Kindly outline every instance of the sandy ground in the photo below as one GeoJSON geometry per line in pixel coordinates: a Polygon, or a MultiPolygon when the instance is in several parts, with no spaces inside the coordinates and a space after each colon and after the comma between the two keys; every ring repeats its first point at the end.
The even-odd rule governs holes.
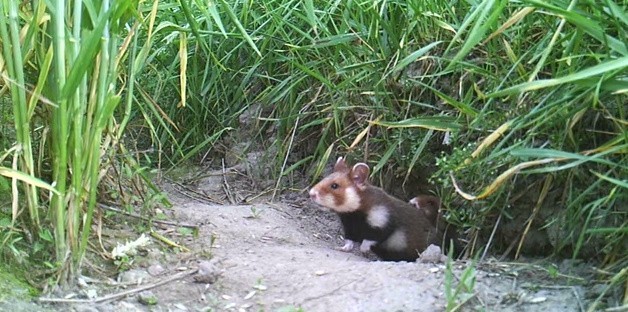
{"type": "MultiPolygon", "coordinates": [[[[357,252],[353,254],[335,250],[342,242],[338,239],[339,227],[332,213],[322,213],[312,206],[299,207],[281,204],[273,205],[233,206],[186,203],[174,207],[177,218],[186,222],[199,222],[205,224],[193,244],[198,248],[208,248],[213,237],[212,255],[223,273],[217,282],[211,285],[203,285],[185,280],[154,290],[164,307],[182,302],[189,307],[240,311],[292,311],[299,308],[305,311],[444,311],[447,304],[445,293],[445,263],[384,262],[365,257],[357,252]],[[314,219],[323,214],[326,224],[314,219]]],[[[581,288],[544,285],[533,279],[529,282],[519,274],[515,266],[503,265],[485,265],[491,270],[475,269],[475,284],[471,290],[458,296],[458,304],[468,298],[461,310],[471,311],[481,309],[492,311],[580,311],[581,288]]],[[[454,264],[454,287],[458,284],[461,275],[469,263],[461,261],[454,264]]]]}
{"type": "MultiPolygon", "coordinates": [[[[197,235],[179,232],[180,227],[161,225],[159,233],[190,249],[186,252],[173,253],[171,249],[153,237],[143,253],[131,263],[131,270],[123,273],[126,284],[112,278],[106,287],[104,281],[89,282],[71,296],[83,301],[91,288],[99,299],[106,295],[129,291],[128,295],[100,302],[17,306],[10,302],[0,302],[0,311],[126,311],[442,311],[447,307],[446,263],[398,262],[384,262],[358,252],[349,253],[336,250],[342,243],[340,225],[334,213],[322,210],[307,200],[303,194],[292,194],[272,204],[264,203],[249,205],[218,205],[173,194],[174,207],[166,211],[175,223],[199,225],[197,235]],[[156,286],[157,282],[184,272],[192,272],[204,261],[210,264],[216,279],[209,282],[197,282],[194,274],[156,286]],[[139,293],[131,290],[149,285],[156,304],[141,303],[139,293]]],[[[550,279],[547,272],[532,264],[456,261],[453,265],[453,282],[449,289],[457,292],[449,303],[459,311],[582,311],[586,306],[585,289],[563,279],[550,279]]],[[[130,232],[131,240],[136,233],[130,232]]]]}

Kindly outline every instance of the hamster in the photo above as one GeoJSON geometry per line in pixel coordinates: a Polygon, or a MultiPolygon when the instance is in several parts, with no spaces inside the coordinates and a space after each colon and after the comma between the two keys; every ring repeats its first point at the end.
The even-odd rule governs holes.
{"type": "Polygon", "coordinates": [[[411,199],[409,203],[413,205],[418,209],[423,211],[430,222],[432,226],[436,227],[438,232],[442,234],[440,238],[442,240],[444,247],[443,249],[446,254],[451,242],[453,241],[454,247],[454,254],[457,258],[462,252],[462,246],[454,227],[448,225],[441,219],[440,210],[441,202],[438,197],[430,195],[420,195],[411,199]]]}
{"type": "Polygon", "coordinates": [[[413,205],[387,194],[384,190],[369,183],[368,179],[370,168],[364,163],[357,163],[351,168],[346,164],[344,159],[340,156],[334,167],[334,172],[324,178],[310,189],[309,196],[315,203],[328,208],[337,213],[340,218],[343,227],[345,238],[345,245],[339,248],[344,251],[351,251],[356,243],[360,243],[361,252],[373,251],[380,259],[388,261],[415,261],[421,253],[431,244],[439,244],[440,236],[424,209],[417,209],[413,205]]]}
{"type": "Polygon", "coordinates": [[[428,218],[432,225],[436,227],[439,218],[440,200],[438,197],[430,195],[420,195],[410,199],[409,203],[413,205],[417,208],[424,211],[427,218],[428,218]]]}

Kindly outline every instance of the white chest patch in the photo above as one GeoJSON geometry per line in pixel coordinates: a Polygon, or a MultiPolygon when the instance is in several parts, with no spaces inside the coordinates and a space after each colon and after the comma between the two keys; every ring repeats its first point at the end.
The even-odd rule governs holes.
{"type": "Polygon", "coordinates": [[[390,236],[383,242],[383,246],[387,249],[393,251],[401,251],[407,248],[407,240],[406,235],[404,231],[400,229],[398,229],[390,236]]]}
{"type": "Polygon", "coordinates": [[[372,208],[369,212],[367,216],[367,220],[368,224],[376,228],[381,228],[385,227],[388,223],[389,219],[389,212],[386,206],[379,205],[372,208]]]}

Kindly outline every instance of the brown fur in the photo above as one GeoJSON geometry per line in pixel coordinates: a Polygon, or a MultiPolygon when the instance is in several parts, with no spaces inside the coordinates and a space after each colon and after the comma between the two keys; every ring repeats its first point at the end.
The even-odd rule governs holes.
{"type": "Polygon", "coordinates": [[[430,221],[433,226],[437,226],[437,223],[440,217],[439,215],[439,211],[441,203],[439,198],[435,196],[429,195],[419,195],[412,199],[410,203],[415,205],[416,208],[423,210],[426,216],[430,221]]]}
{"type": "Polygon", "coordinates": [[[462,247],[458,237],[456,229],[445,222],[442,218],[440,210],[441,202],[438,197],[430,195],[420,195],[410,200],[410,203],[420,210],[424,211],[431,224],[436,227],[438,232],[442,234],[440,238],[445,245],[443,249],[446,250],[450,247],[450,241],[453,241],[454,245],[454,255],[459,256],[462,251],[462,247]]]}

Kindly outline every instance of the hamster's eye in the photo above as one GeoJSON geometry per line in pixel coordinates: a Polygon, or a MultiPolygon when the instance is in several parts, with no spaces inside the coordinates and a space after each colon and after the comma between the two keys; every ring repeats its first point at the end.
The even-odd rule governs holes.
{"type": "Polygon", "coordinates": [[[339,185],[337,183],[333,183],[330,185],[331,189],[335,189],[334,190],[339,188],[339,185]]]}

